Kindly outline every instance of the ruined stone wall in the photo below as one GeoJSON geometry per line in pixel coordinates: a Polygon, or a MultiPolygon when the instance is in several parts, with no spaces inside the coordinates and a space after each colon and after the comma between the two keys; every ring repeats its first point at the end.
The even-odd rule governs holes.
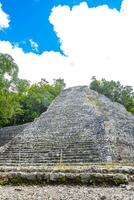
{"type": "Polygon", "coordinates": [[[21,133],[23,130],[28,124],[24,124],[24,125],[15,126],[11,126],[3,128],[0,128],[0,147],[6,144],[13,139],[16,135],[21,133]]]}
{"type": "Polygon", "coordinates": [[[120,104],[115,102],[111,102],[111,100],[104,96],[99,94],[96,92],[94,92],[94,96],[89,90],[87,93],[87,97],[89,101],[90,104],[94,105],[95,111],[98,116],[100,116],[101,122],[103,127],[105,131],[104,137],[102,139],[102,144],[105,143],[103,147],[102,148],[104,153],[107,152],[108,160],[111,157],[112,162],[133,162],[134,160],[134,116],[129,112],[127,112],[124,106],[120,104]]]}

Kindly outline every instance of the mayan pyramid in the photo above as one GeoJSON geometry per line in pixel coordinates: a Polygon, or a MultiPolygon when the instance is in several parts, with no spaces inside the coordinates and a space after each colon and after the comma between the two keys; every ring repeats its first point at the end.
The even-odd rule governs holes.
{"type": "Polygon", "coordinates": [[[134,161],[134,116],[125,109],[121,104],[111,102],[108,98],[90,89],[86,86],[78,86],[63,90],[59,96],[55,99],[46,112],[42,114],[39,118],[35,119],[34,122],[28,124],[20,127],[11,127],[0,129],[0,140],[4,142],[0,142],[0,165],[23,164],[37,165],[59,163],[98,163],[121,162],[129,162],[134,161]]]}

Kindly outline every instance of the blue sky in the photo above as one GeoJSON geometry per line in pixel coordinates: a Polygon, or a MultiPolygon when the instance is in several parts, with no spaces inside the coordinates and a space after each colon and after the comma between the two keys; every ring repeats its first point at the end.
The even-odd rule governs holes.
{"type": "MultiPolygon", "coordinates": [[[[4,40],[9,41],[13,44],[14,44],[18,43],[19,47],[20,47],[26,52],[34,51],[35,52],[39,54],[40,54],[45,51],[52,51],[50,50],[62,52],[60,48],[60,44],[58,39],[53,29],[52,23],[51,25],[49,21],[49,16],[53,7],[55,6],[62,5],[68,5],[71,7],[75,5],[77,5],[83,1],[79,0],[9,0],[11,1],[5,0],[0,0],[3,6],[3,10],[7,13],[9,14],[11,22],[10,23],[10,28],[0,32],[0,40],[4,40]],[[34,41],[38,44],[38,52],[37,49],[32,49],[29,40],[31,39],[34,41]]],[[[121,7],[122,0],[86,0],[87,4],[88,2],[89,7],[96,7],[100,5],[106,4],[107,5],[111,8],[115,8],[120,11],[120,5],[121,7]]]]}
{"type": "Polygon", "coordinates": [[[134,86],[134,80],[133,76],[134,72],[134,25],[133,21],[134,17],[134,0],[88,0],[84,1],[78,0],[0,0],[0,52],[9,54],[12,56],[19,68],[19,77],[30,80],[32,82],[37,82],[44,78],[50,82],[54,79],[59,77],[64,79],[68,87],[78,85],[88,85],[92,76],[95,76],[99,79],[103,78],[110,80],[120,81],[123,85],[130,85],[134,86]]]}

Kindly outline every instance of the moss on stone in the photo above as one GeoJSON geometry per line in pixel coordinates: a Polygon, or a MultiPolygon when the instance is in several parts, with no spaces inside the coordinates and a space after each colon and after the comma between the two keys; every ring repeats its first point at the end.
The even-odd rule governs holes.
{"type": "Polygon", "coordinates": [[[94,106],[98,107],[102,107],[101,106],[100,102],[98,98],[94,98],[91,96],[87,96],[86,103],[87,103],[94,106]]]}
{"type": "Polygon", "coordinates": [[[81,184],[81,179],[80,174],[76,173],[67,173],[65,174],[66,178],[66,184],[77,184],[77,185],[81,184]]]}
{"type": "Polygon", "coordinates": [[[100,185],[107,185],[111,186],[113,185],[118,186],[122,184],[128,184],[128,180],[127,175],[121,174],[114,174],[116,173],[108,174],[111,172],[105,173],[93,172],[83,171],[83,172],[76,173],[78,172],[73,172],[67,173],[69,172],[64,173],[58,172],[46,172],[48,173],[40,172],[33,172],[29,173],[23,172],[12,172],[0,173],[0,185],[4,185],[8,184],[15,185],[20,185],[24,184],[29,185],[35,185],[42,184],[40,185],[57,184],[74,184],[81,185],[81,184],[97,186],[100,185]]]}
{"type": "Polygon", "coordinates": [[[113,180],[116,186],[118,186],[122,184],[128,184],[128,182],[127,178],[126,178],[122,176],[118,176],[120,175],[116,176],[113,178],[113,180]]]}
{"type": "Polygon", "coordinates": [[[9,182],[8,176],[6,175],[2,176],[1,174],[0,176],[0,185],[2,185],[3,186],[8,184],[9,182]]]}
{"type": "Polygon", "coordinates": [[[65,174],[63,173],[52,173],[50,174],[49,183],[55,184],[56,183],[61,183],[59,184],[65,183],[66,177],[65,179],[65,174]]]}
{"type": "Polygon", "coordinates": [[[13,175],[13,173],[10,177],[9,175],[9,184],[14,185],[21,185],[23,182],[22,178],[20,173],[16,173],[16,174],[13,175]]]}

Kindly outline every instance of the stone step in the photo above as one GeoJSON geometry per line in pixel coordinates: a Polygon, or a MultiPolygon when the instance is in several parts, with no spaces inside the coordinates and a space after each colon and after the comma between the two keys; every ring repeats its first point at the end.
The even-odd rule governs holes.
{"type": "Polygon", "coordinates": [[[101,162],[101,160],[96,158],[97,159],[68,159],[62,160],[62,162],[59,160],[54,159],[56,160],[49,159],[51,160],[45,159],[47,160],[35,160],[37,159],[29,160],[31,159],[27,160],[13,160],[12,158],[11,162],[9,161],[4,160],[6,159],[2,160],[1,159],[1,163],[4,163],[2,164],[6,163],[6,164],[10,163],[14,164],[18,164],[23,163],[21,164],[26,163],[32,163],[33,165],[33,162],[36,166],[36,163],[40,164],[38,163],[42,164],[45,163],[43,164],[48,163],[94,163],[101,162]]]}
{"type": "Polygon", "coordinates": [[[94,159],[85,159],[87,158],[83,159],[78,158],[76,159],[64,159],[61,161],[62,160],[50,159],[51,160],[47,159],[42,160],[34,159],[29,159],[19,160],[15,160],[13,159],[5,161],[7,160],[3,159],[5,160],[1,160],[1,163],[17,163],[15,164],[20,163],[36,163],[34,164],[38,163],[42,164],[45,163],[43,164],[48,163],[89,163],[94,162],[92,163],[102,162],[101,159],[96,159],[98,158],[94,159]]]}
{"type": "MultiPolygon", "coordinates": [[[[1,158],[3,157],[7,157],[11,158],[9,157],[14,157],[19,155],[27,157],[30,157],[30,155],[38,154],[39,156],[46,157],[46,156],[50,157],[55,156],[57,157],[61,155],[61,153],[59,152],[55,152],[41,153],[37,151],[38,152],[29,152],[31,153],[24,152],[26,153],[22,152],[18,153],[20,152],[11,152],[7,154],[2,154],[4,155],[0,156],[1,158]]],[[[91,155],[92,157],[95,156],[99,156],[99,153],[95,151],[93,152],[91,152],[90,150],[86,152],[68,152],[64,153],[63,151],[62,155],[63,157],[76,156],[86,156],[91,155]]]]}
{"type": "Polygon", "coordinates": [[[93,151],[98,149],[94,147],[89,148],[91,147],[88,147],[84,148],[86,147],[81,148],[83,147],[79,148],[81,147],[75,148],[63,148],[65,149],[61,148],[57,148],[59,147],[55,148],[51,147],[52,148],[48,148],[44,147],[46,148],[40,148],[38,147],[36,148],[31,149],[33,148],[27,148],[23,149],[17,148],[16,149],[12,148],[8,151],[8,153],[13,152],[11,153],[18,152],[25,152],[30,153],[31,151],[35,152],[38,151],[39,153],[43,153],[52,151],[61,152],[61,151],[64,152],[79,152],[77,151],[81,152],[88,151],[93,151]]]}
{"type": "MultiPolygon", "coordinates": [[[[49,141],[44,140],[40,141],[40,140],[38,141],[34,140],[34,142],[31,141],[31,144],[36,144],[36,143],[41,146],[45,144],[46,145],[48,146],[51,145],[49,146],[57,144],[62,143],[67,146],[72,146],[77,145],[75,146],[79,145],[77,146],[82,145],[86,145],[84,146],[88,145],[91,145],[95,143],[95,142],[91,140],[87,141],[75,142],[76,141],[72,142],[73,141],[68,142],[64,140],[60,140],[62,141],[58,140],[56,142],[56,138],[53,138],[53,140],[49,141]]],[[[19,143],[19,145],[24,144],[28,144],[28,143],[28,142],[27,142],[20,140],[19,143]]],[[[18,144],[17,141],[12,141],[12,145],[16,145],[18,144]]],[[[66,139],[69,140],[69,139],[70,138],[66,139]]],[[[30,141],[29,143],[29,144],[30,144],[30,141]]]]}
{"type": "MultiPolygon", "coordinates": [[[[8,159],[12,158],[17,157],[15,158],[22,157],[27,157],[31,158],[29,157],[34,157],[34,155],[38,155],[39,159],[40,157],[45,158],[47,157],[48,158],[53,158],[53,157],[57,158],[61,157],[60,154],[56,154],[55,152],[50,154],[42,154],[36,153],[36,154],[31,152],[31,154],[26,154],[22,153],[18,154],[20,153],[9,154],[5,154],[1,156],[0,155],[0,159],[5,158],[10,158],[8,159]]],[[[85,154],[83,153],[79,154],[81,153],[75,154],[62,154],[63,159],[64,158],[73,157],[97,157],[99,156],[98,153],[91,154],[90,152],[86,153],[85,154]]]]}
{"type": "Polygon", "coordinates": [[[13,145],[17,147],[17,146],[19,147],[23,146],[23,145],[28,147],[29,145],[31,146],[35,146],[44,147],[44,146],[48,147],[48,148],[53,146],[56,147],[61,147],[59,146],[64,147],[71,147],[69,148],[73,147],[86,146],[84,147],[88,146],[86,147],[91,146],[95,144],[94,142],[83,143],[85,142],[81,143],[75,143],[75,142],[71,144],[67,143],[66,144],[63,140],[62,142],[58,141],[60,142],[56,142],[46,143],[47,142],[40,143],[36,142],[32,143],[33,142],[29,143],[24,142],[26,143],[20,142],[19,145],[16,141],[16,143],[12,143],[9,145],[13,145]]]}
{"type": "MultiPolygon", "coordinates": [[[[32,153],[17,153],[3,154],[0,156],[0,159],[4,157],[8,157],[6,158],[21,156],[30,157],[31,155],[33,156],[38,154],[38,156],[45,157],[60,157],[61,154],[56,152],[52,152],[44,154],[45,153],[41,153],[35,152],[37,153],[33,152],[30,152],[32,153]]],[[[100,155],[96,152],[95,152],[91,154],[90,150],[89,152],[85,153],[77,153],[73,154],[69,153],[64,154],[63,152],[62,157],[65,157],[78,156],[76,157],[81,156],[90,156],[95,157],[93,156],[98,156],[100,155]]]]}
{"type": "MultiPolygon", "coordinates": [[[[97,149],[96,146],[90,145],[80,145],[76,146],[75,144],[73,145],[65,146],[67,145],[60,146],[54,145],[56,146],[52,145],[47,146],[49,145],[43,145],[45,144],[41,145],[32,144],[31,146],[29,145],[30,146],[25,146],[25,144],[23,145],[24,144],[20,144],[20,146],[13,144],[15,145],[10,145],[10,148],[8,148],[12,151],[20,151],[21,148],[23,152],[23,150],[26,151],[24,150],[29,151],[31,151],[32,148],[32,150],[35,149],[39,151],[40,149],[46,151],[50,149],[51,150],[59,150],[63,149],[64,150],[68,149],[72,150],[77,149],[84,149],[82,150],[90,149],[92,150],[97,149]]],[[[8,150],[7,148],[6,151],[8,150]]]]}

